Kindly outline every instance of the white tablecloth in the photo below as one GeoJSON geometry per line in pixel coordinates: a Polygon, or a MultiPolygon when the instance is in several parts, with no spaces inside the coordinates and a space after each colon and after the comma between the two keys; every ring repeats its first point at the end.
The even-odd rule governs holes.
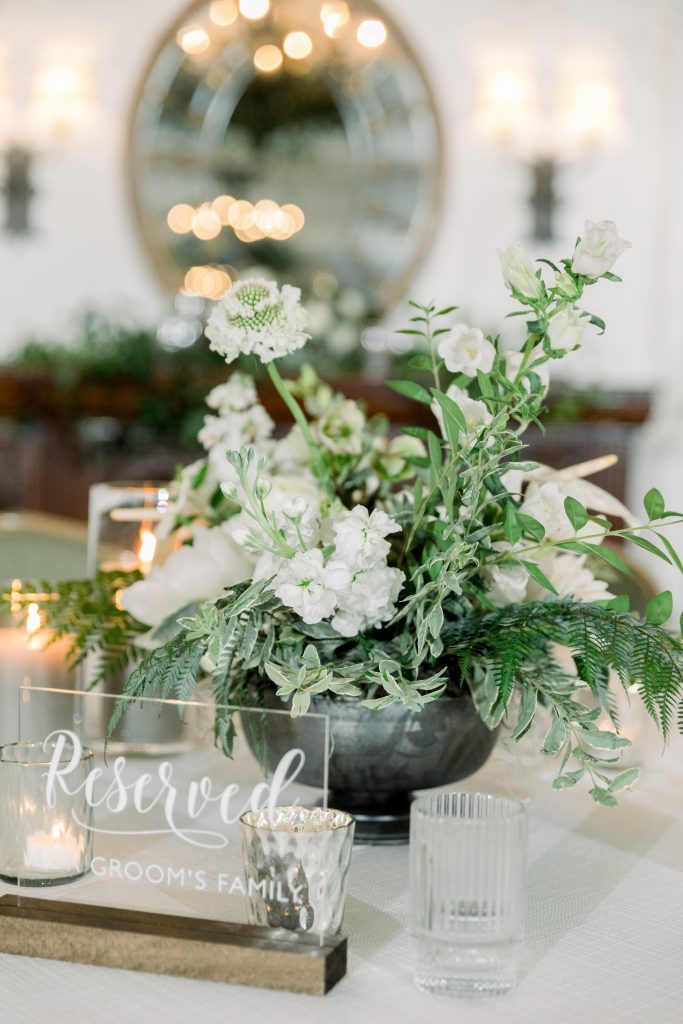
{"type": "Polygon", "coordinates": [[[664,759],[649,767],[633,793],[624,795],[617,810],[595,806],[584,789],[552,792],[548,772],[516,769],[509,762],[493,760],[465,786],[531,797],[528,926],[521,983],[513,993],[483,1001],[461,1001],[419,993],[412,985],[412,942],[406,931],[408,848],[355,848],[346,921],[350,956],[348,975],[325,999],[4,955],[0,957],[0,1024],[30,1024],[43,1020],[55,1024],[185,1024],[202,1021],[271,1021],[356,1024],[415,1021],[504,1024],[553,1021],[559,1024],[680,1024],[683,1019],[683,742],[676,736],[664,759]]]}

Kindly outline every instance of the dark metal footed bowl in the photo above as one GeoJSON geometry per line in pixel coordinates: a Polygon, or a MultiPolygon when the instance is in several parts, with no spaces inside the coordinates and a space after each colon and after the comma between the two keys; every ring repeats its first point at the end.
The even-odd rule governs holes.
{"type": "MultiPolygon", "coordinates": [[[[356,842],[364,844],[400,844],[408,841],[411,799],[414,791],[454,783],[472,774],[486,762],[496,742],[497,734],[484,725],[469,696],[442,698],[426,705],[422,712],[415,712],[398,703],[377,712],[369,711],[354,700],[334,699],[323,695],[312,697],[310,712],[330,716],[329,806],[352,813],[356,819],[356,842]]],[[[298,778],[304,784],[320,786],[320,769],[323,759],[321,732],[308,728],[304,718],[295,719],[285,715],[267,715],[266,720],[266,761],[273,769],[287,750],[298,747],[304,750],[306,762],[298,778]]],[[[283,708],[283,703],[272,693],[267,693],[265,703],[268,708],[283,708]]],[[[246,729],[254,753],[257,749],[246,729]]]]}

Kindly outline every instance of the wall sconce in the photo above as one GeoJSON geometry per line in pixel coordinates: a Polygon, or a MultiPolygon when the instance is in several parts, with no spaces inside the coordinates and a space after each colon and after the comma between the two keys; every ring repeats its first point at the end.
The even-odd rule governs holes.
{"type": "Polygon", "coordinates": [[[39,152],[58,142],[62,142],[84,123],[93,103],[94,95],[91,78],[84,68],[63,64],[44,66],[35,74],[30,99],[25,109],[21,109],[13,101],[5,85],[0,106],[0,121],[5,123],[2,134],[7,141],[4,152],[6,173],[2,188],[6,202],[5,231],[18,237],[30,233],[30,203],[35,193],[31,180],[34,157],[39,152]],[[8,127],[12,122],[22,127],[15,131],[8,127]]]}
{"type": "Polygon", "coordinates": [[[529,201],[533,217],[532,235],[535,240],[548,241],[554,238],[553,215],[559,201],[557,193],[557,172],[559,167],[591,155],[614,134],[619,122],[619,106],[617,90],[612,82],[586,75],[572,77],[562,84],[554,104],[541,103],[538,84],[532,76],[516,70],[499,70],[483,78],[480,84],[476,113],[480,128],[502,149],[530,167],[532,184],[529,201]]]}

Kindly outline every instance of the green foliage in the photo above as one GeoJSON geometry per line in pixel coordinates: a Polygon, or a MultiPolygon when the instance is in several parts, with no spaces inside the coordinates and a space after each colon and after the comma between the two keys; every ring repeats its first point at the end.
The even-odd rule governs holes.
{"type": "MultiPolygon", "coordinates": [[[[43,621],[46,629],[53,632],[47,643],[66,637],[70,642],[68,656],[71,665],[75,667],[91,654],[97,655],[97,670],[90,681],[92,686],[127,667],[135,654],[133,647],[137,638],[147,630],[145,626],[117,607],[116,600],[117,592],[126,588],[141,578],[140,572],[99,571],[94,579],[65,581],[57,584],[46,581],[23,581],[23,592],[30,595],[41,594],[47,595],[40,602],[43,621]]],[[[1,596],[6,605],[10,605],[11,595],[7,594],[1,596]]],[[[27,600],[21,599],[22,606],[26,608],[27,600]]]]}

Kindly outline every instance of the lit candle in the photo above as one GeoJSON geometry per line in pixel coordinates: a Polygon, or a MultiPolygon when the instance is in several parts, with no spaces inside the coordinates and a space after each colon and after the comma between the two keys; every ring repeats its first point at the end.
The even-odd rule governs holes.
{"type": "MultiPolygon", "coordinates": [[[[154,561],[157,548],[157,538],[150,528],[149,523],[142,523],[139,532],[137,542],[137,551],[122,551],[117,559],[102,562],[100,568],[104,571],[120,571],[129,572],[138,569],[145,575],[149,572],[154,561]]],[[[148,511],[133,509],[133,512],[148,511]]]]}
{"type": "Polygon", "coordinates": [[[52,827],[50,832],[37,832],[27,837],[24,859],[24,867],[26,871],[49,874],[57,872],[76,873],[81,872],[83,861],[83,842],[66,832],[63,822],[57,822],[52,827]]]}

